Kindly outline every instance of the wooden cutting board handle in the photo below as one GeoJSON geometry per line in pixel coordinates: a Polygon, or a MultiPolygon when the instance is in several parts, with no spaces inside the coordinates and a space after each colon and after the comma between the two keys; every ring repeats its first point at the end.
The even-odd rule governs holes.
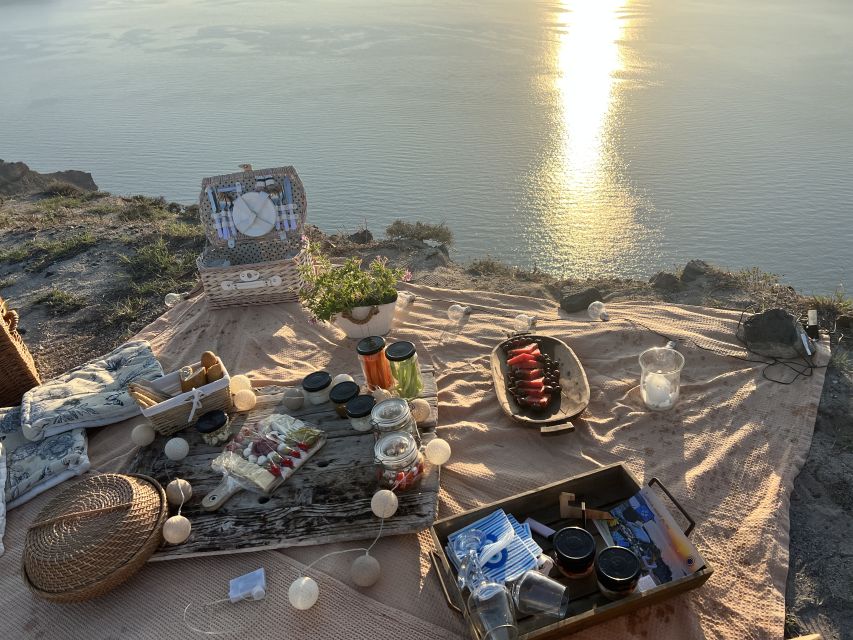
{"type": "Polygon", "coordinates": [[[225,477],[213,490],[206,495],[202,501],[202,507],[207,511],[216,511],[227,501],[237,493],[243,489],[236,481],[229,477],[225,477]]]}

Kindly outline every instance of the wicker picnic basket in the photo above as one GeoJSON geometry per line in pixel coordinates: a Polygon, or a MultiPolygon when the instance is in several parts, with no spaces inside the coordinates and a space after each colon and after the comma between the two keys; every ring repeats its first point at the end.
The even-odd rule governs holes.
{"type": "Polygon", "coordinates": [[[17,312],[7,309],[5,301],[0,297],[0,406],[9,406],[20,405],[22,397],[26,391],[40,384],[40,378],[31,354],[17,330],[18,320],[17,312]]]}
{"type": "Polygon", "coordinates": [[[196,263],[211,308],[297,301],[303,284],[299,269],[310,257],[303,233],[307,212],[307,202],[302,181],[292,166],[254,170],[207,178],[202,181],[199,209],[207,240],[206,246],[196,263]]]}
{"type": "Polygon", "coordinates": [[[29,588],[35,595],[51,601],[64,603],[84,601],[106,594],[138,571],[162,542],[162,526],[168,516],[168,506],[164,489],[152,478],[141,475],[99,474],[72,485],[56,497],[43,509],[27,532],[22,561],[23,576],[29,588]]]}
{"type": "MultiPolygon", "coordinates": [[[[167,400],[150,407],[140,407],[143,416],[147,418],[156,432],[164,436],[172,435],[188,427],[204,414],[210,411],[219,410],[226,411],[232,409],[232,399],[230,391],[230,375],[221,360],[223,371],[223,377],[191,391],[181,392],[180,373],[176,371],[150,382],[153,388],[171,397],[167,400]]],[[[198,362],[190,365],[196,371],[202,364],[198,362]]]]}

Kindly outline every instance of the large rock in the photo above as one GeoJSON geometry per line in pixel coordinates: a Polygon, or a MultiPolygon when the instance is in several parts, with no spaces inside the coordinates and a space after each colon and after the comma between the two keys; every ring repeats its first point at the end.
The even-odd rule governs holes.
{"type": "Polygon", "coordinates": [[[677,276],[671,273],[661,271],[650,278],[649,282],[656,290],[664,292],[675,292],[682,289],[682,283],[677,276]]]}
{"type": "Polygon", "coordinates": [[[701,260],[691,260],[686,265],[681,275],[681,282],[691,282],[708,273],[712,270],[712,267],[707,263],[701,260]]]}
{"type": "Polygon", "coordinates": [[[0,195],[15,195],[35,193],[42,191],[52,182],[64,182],[75,186],[84,191],[96,191],[98,188],[93,179],[91,174],[83,171],[71,170],[42,174],[32,170],[24,162],[6,162],[0,159],[0,195]]]}
{"type": "Polygon", "coordinates": [[[591,303],[597,300],[601,300],[602,295],[599,289],[595,287],[574,287],[570,286],[563,288],[561,292],[560,303],[561,308],[570,313],[586,310],[591,303]]]}
{"type": "Polygon", "coordinates": [[[373,235],[368,229],[364,228],[348,236],[347,239],[351,242],[362,245],[369,244],[373,241],[373,235]]]}

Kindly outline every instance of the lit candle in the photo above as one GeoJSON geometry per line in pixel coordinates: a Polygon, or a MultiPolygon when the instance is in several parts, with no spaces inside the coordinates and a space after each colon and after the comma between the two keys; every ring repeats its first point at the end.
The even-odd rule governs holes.
{"type": "Polygon", "coordinates": [[[650,409],[667,409],[674,405],[674,398],[673,387],[669,380],[665,375],[656,373],[648,373],[645,378],[642,387],[642,396],[645,403],[650,409]]]}

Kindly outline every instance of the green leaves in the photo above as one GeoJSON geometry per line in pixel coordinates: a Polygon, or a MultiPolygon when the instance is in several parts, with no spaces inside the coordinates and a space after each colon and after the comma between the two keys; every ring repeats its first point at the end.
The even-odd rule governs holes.
{"type": "Polygon", "coordinates": [[[377,258],[370,263],[366,269],[362,269],[362,260],[358,258],[347,259],[343,265],[338,267],[332,265],[326,256],[312,248],[312,262],[301,266],[301,273],[306,285],[300,294],[304,305],[317,320],[329,321],[336,315],[353,307],[379,305],[395,301],[397,296],[396,284],[404,275],[405,270],[389,267],[386,258],[377,258]]]}

